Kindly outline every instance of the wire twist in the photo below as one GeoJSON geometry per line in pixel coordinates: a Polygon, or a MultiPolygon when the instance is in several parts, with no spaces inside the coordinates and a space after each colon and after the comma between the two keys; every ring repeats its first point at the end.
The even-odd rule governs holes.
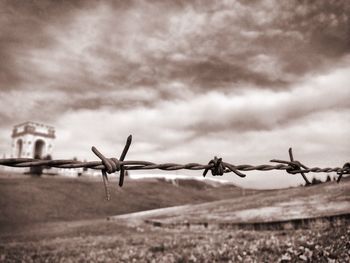
{"type": "Polygon", "coordinates": [[[205,165],[197,163],[178,164],[174,163],[168,163],[158,164],[146,161],[125,161],[126,155],[130,147],[133,137],[129,135],[119,159],[115,158],[107,158],[94,146],[91,148],[93,152],[101,161],[82,162],[77,160],[44,160],[28,158],[16,158],[0,159],[0,165],[14,167],[34,167],[36,166],[62,168],[88,168],[102,171],[102,177],[107,201],[110,200],[110,195],[108,181],[108,175],[119,171],[119,186],[122,187],[124,182],[124,178],[128,170],[151,170],[156,169],[170,171],[185,169],[188,170],[204,170],[203,174],[204,178],[210,169],[213,176],[221,176],[225,173],[234,173],[241,178],[247,176],[239,171],[251,171],[256,170],[260,171],[283,170],[290,174],[301,174],[307,185],[311,184],[305,174],[311,172],[318,173],[323,172],[327,173],[331,172],[335,172],[339,175],[337,179],[338,184],[344,174],[350,174],[350,162],[345,163],[342,168],[338,167],[332,168],[322,168],[316,167],[310,168],[298,161],[294,160],[292,148],[289,148],[289,161],[273,159],[271,162],[279,163],[275,165],[262,164],[264,165],[236,165],[225,162],[220,158],[215,157],[205,165]]]}
{"type": "Polygon", "coordinates": [[[120,157],[120,161],[116,158],[107,158],[99,151],[98,151],[96,147],[92,146],[92,151],[101,159],[103,166],[104,164],[104,169],[102,169],[102,175],[105,191],[107,201],[108,200],[110,200],[110,194],[108,186],[108,178],[107,174],[115,173],[116,171],[120,171],[119,182],[119,186],[122,187],[123,185],[125,174],[125,169],[123,164],[120,163],[125,159],[125,158],[132,141],[132,137],[130,134],[127,139],[126,144],[120,157]]]}
{"type": "Polygon", "coordinates": [[[300,173],[305,181],[307,186],[311,184],[307,178],[304,173],[307,170],[301,170],[304,169],[309,169],[309,168],[301,163],[301,162],[294,160],[292,149],[293,148],[289,148],[289,153],[290,161],[276,160],[271,160],[271,162],[284,163],[289,165],[290,166],[287,170],[286,168],[287,173],[291,174],[295,174],[300,173]]]}

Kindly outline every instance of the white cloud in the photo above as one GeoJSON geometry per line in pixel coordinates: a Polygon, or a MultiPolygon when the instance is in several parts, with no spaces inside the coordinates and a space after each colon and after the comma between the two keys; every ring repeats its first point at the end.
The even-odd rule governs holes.
{"type": "MultiPolygon", "coordinates": [[[[116,110],[107,106],[99,110],[83,110],[68,112],[62,115],[56,124],[57,138],[54,156],[60,158],[74,156],[82,158],[94,159],[89,147],[95,145],[109,156],[119,156],[127,135],[134,134],[134,141],[127,158],[140,159],[158,162],[195,162],[206,163],[215,155],[221,156],[226,161],[236,164],[263,164],[274,158],[287,159],[287,150],[291,145],[294,149],[296,158],[311,166],[340,166],[347,161],[350,145],[347,134],[350,130],[350,112],[347,100],[349,92],[346,85],[349,68],[334,71],[329,74],[308,79],[289,91],[278,92],[255,90],[243,91],[238,95],[232,93],[225,95],[218,92],[211,92],[182,101],[161,101],[152,108],[136,108],[116,110]],[[199,130],[198,125],[203,123],[213,127],[222,125],[223,129],[199,130]],[[252,120],[267,129],[255,129],[249,124],[252,120]],[[240,125],[246,125],[246,129],[241,130],[240,125]]],[[[282,172],[270,172],[279,176],[265,177],[262,172],[246,172],[254,179],[255,185],[264,184],[264,178],[272,178],[268,185],[273,186],[301,183],[299,176],[280,176],[282,172]]],[[[233,180],[247,187],[251,180],[237,179],[233,180]]]]}

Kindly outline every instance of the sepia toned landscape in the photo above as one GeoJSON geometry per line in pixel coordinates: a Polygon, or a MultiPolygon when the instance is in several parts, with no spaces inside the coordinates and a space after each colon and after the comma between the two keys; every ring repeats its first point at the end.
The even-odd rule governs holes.
{"type": "Polygon", "coordinates": [[[0,0],[0,262],[155,262],[253,262],[287,262],[350,263],[350,0],[344,0],[103,0],[0,0]]]}

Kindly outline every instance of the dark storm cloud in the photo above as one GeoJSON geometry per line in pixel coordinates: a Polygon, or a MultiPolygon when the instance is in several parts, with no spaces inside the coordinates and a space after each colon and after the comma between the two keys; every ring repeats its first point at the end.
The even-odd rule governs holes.
{"type": "Polygon", "coordinates": [[[232,1],[232,5],[220,6],[215,2],[200,8],[198,4],[191,5],[184,14],[179,14],[180,25],[187,26],[174,49],[169,53],[164,54],[169,60],[160,62],[166,70],[169,79],[174,78],[188,82],[204,90],[222,88],[235,88],[236,84],[253,83],[260,87],[281,89],[308,74],[328,69],[340,58],[349,52],[349,28],[348,3],[342,0],[332,5],[323,1],[313,2],[291,1],[287,2],[258,1],[250,5],[245,2],[240,5],[232,1]]]}
{"type": "Polygon", "coordinates": [[[24,83],[31,82],[43,85],[50,80],[56,84],[52,88],[71,90],[117,88],[122,84],[128,86],[143,84],[151,85],[157,90],[159,80],[166,81],[179,80],[205,90],[233,87],[238,83],[252,83],[261,87],[282,87],[311,71],[315,72],[349,51],[349,4],[345,1],[290,1],[286,2],[262,1],[254,1],[242,2],[230,1],[226,3],[194,1],[142,1],[134,2],[114,1],[110,2],[84,1],[2,1],[2,23],[1,54],[2,60],[1,89],[18,88],[24,83]],[[48,72],[37,67],[40,63],[44,66],[58,67],[57,72],[48,72]],[[84,38],[84,34],[88,35],[95,30],[99,32],[86,38],[86,42],[74,43],[74,38],[84,38]],[[72,52],[74,44],[81,45],[80,53],[72,52]],[[151,71],[146,74],[138,69],[147,65],[151,71]],[[97,70],[93,64],[99,61],[105,65],[97,70]],[[58,50],[65,52],[66,56],[54,54],[58,50]],[[64,72],[59,71],[63,67],[69,68],[64,72]],[[96,71],[105,71],[96,75],[96,71]]]}
{"type": "MultiPolygon", "coordinates": [[[[277,26],[283,29],[288,29],[292,32],[298,32],[303,37],[301,42],[295,42],[287,43],[281,39],[275,39],[283,46],[282,51],[281,58],[288,62],[284,66],[284,70],[294,72],[297,74],[310,71],[316,72],[319,68],[331,66],[335,60],[350,52],[350,3],[347,1],[297,1],[295,7],[286,14],[283,18],[278,21],[277,26]]],[[[287,5],[282,8],[282,12],[287,12],[289,6],[286,2],[282,4],[287,5]]]]}
{"type": "MultiPolygon", "coordinates": [[[[1,60],[0,91],[17,90],[28,96],[22,101],[31,101],[30,105],[43,105],[45,96],[39,95],[54,91],[61,96],[52,97],[50,118],[66,110],[89,109],[110,106],[119,109],[142,106],[154,107],[160,99],[172,100],[184,98],[183,94],[190,96],[214,90],[221,90],[226,93],[232,90],[251,87],[278,90],[282,90],[309,74],[330,68],[349,51],[349,4],[345,1],[286,1],[229,1],[225,2],[203,1],[40,1],[1,1],[1,60]],[[130,96],[117,97],[117,91],[132,90],[152,90],[152,97],[130,96]],[[180,91],[171,83],[179,83],[183,86],[180,91]]],[[[21,106],[30,115],[38,111],[36,107],[21,106]]],[[[10,118],[2,112],[3,120],[10,118]]]]}
{"type": "Polygon", "coordinates": [[[17,59],[24,55],[25,50],[33,48],[49,48],[54,41],[45,34],[45,29],[48,24],[63,21],[69,20],[69,16],[74,12],[75,8],[79,7],[78,1],[28,1],[6,0],[0,2],[0,25],[1,29],[0,36],[0,56],[1,60],[0,69],[1,73],[0,78],[0,86],[1,90],[18,88],[19,83],[27,81],[25,73],[21,71],[28,65],[21,65],[17,59]]]}
{"type": "Polygon", "coordinates": [[[235,87],[242,83],[249,83],[263,87],[267,87],[272,88],[277,86],[280,87],[286,85],[285,81],[281,80],[272,79],[261,73],[252,71],[247,68],[243,68],[240,64],[229,63],[228,61],[223,61],[216,58],[208,58],[207,60],[180,65],[171,71],[170,78],[181,80],[193,84],[201,89],[213,90],[217,88],[225,89],[235,87]]]}

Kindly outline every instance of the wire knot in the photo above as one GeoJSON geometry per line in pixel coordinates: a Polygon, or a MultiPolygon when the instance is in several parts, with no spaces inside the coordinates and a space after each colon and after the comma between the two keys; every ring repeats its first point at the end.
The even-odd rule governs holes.
{"type": "Polygon", "coordinates": [[[346,163],[343,166],[342,170],[337,172],[337,173],[339,176],[337,180],[337,183],[339,183],[344,173],[345,174],[350,174],[350,162],[346,163]]]}
{"type": "Polygon", "coordinates": [[[208,164],[209,165],[211,165],[211,168],[207,168],[203,173],[204,178],[205,177],[209,169],[210,169],[213,176],[222,176],[224,174],[225,170],[225,166],[223,162],[222,163],[222,158],[217,158],[215,155],[214,159],[210,160],[208,164]]]}
{"type": "Polygon", "coordinates": [[[290,174],[295,174],[305,172],[301,169],[303,168],[303,164],[302,164],[298,161],[291,161],[289,162],[288,163],[289,167],[286,168],[286,172],[290,174]]]}
{"type": "Polygon", "coordinates": [[[120,171],[119,182],[119,186],[122,187],[124,180],[125,174],[127,173],[126,171],[127,167],[120,163],[123,162],[125,158],[131,144],[132,140],[132,136],[130,134],[128,137],[122,153],[119,160],[116,158],[107,158],[93,146],[92,145],[92,150],[101,160],[104,167],[104,169],[102,169],[102,176],[105,189],[106,197],[107,200],[110,200],[110,194],[108,188],[108,178],[107,174],[115,173],[116,171],[120,171]]]}
{"type": "Polygon", "coordinates": [[[104,170],[109,174],[114,173],[117,171],[120,171],[121,167],[120,162],[118,159],[114,158],[107,158],[100,152],[95,148],[97,147],[92,147],[92,151],[101,159],[102,163],[105,168],[104,170]]]}
{"type": "Polygon", "coordinates": [[[273,162],[284,164],[287,164],[286,172],[290,174],[296,174],[300,173],[305,181],[306,183],[306,185],[311,185],[310,181],[307,178],[304,173],[307,173],[309,168],[300,162],[295,160],[294,159],[292,148],[289,148],[289,153],[290,161],[278,160],[275,159],[270,161],[273,162]]]}

